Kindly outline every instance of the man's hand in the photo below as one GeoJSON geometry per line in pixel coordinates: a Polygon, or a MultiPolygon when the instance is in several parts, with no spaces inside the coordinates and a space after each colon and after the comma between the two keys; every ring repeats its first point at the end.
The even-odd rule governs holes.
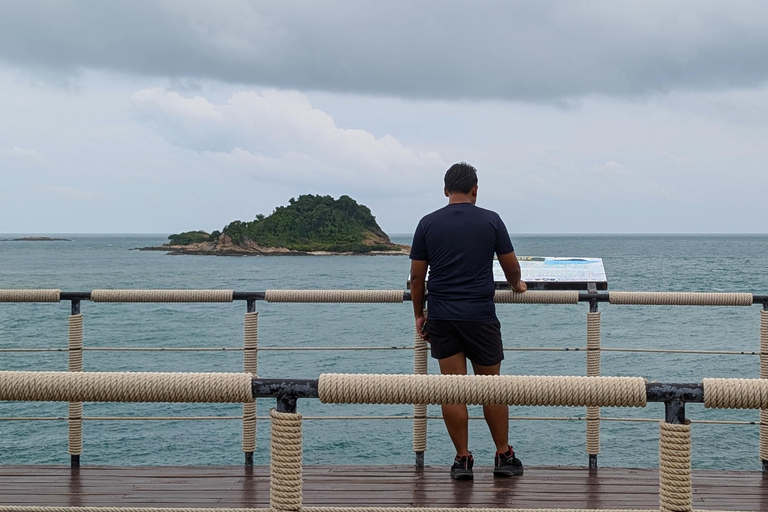
{"type": "Polygon", "coordinates": [[[425,280],[427,276],[428,262],[424,260],[412,260],[410,274],[410,287],[416,325],[416,331],[423,340],[429,340],[428,334],[423,329],[426,319],[424,314],[425,284],[425,280]]]}
{"type": "Polygon", "coordinates": [[[421,338],[426,341],[429,341],[429,335],[426,329],[426,325],[427,319],[423,316],[416,318],[416,331],[421,338]]]}
{"type": "Polygon", "coordinates": [[[527,290],[527,286],[525,282],[521,280],[521,271],[519,263],[514,252],[513,252],[501,255],[498,255],[498,260],[508,282],[510,283],[512,291],[518,293],[522,293],[527,290]]]}

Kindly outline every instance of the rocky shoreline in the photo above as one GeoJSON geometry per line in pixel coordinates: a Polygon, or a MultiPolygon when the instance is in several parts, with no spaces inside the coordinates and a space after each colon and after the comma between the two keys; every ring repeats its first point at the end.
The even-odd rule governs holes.
{"type": "Polygon", "coordinates": [[[318,256],[331,255],[409,255],[411,246],[396,244],[391,244],[393,250],[382,251],[378,250],[366,252],[305,251],[292,250],[284,247],[268,247],[260,246],[251,241],[247,241],[242,244],[235,244],[223,234],[217,241],[202,242],[185,245],[179,245],[165,244],[160,246],[136,248],[141,251],[164,251],[171,255],[205,255],[228,256],[293,256],[314,255],[318,256]]]}

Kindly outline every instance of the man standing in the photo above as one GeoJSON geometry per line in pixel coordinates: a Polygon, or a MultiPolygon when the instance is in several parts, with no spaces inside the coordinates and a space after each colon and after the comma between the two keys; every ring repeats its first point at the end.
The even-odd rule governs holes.
{"type": "MultiPolygon", "coordinates": [[[[430,341],[432,357],[438,360],[441,374],[467,374],[467,357],[471,362],[475,375],[499,375],[501,362],[504,358],[500,327],[493,300],[495,289],[492,267],[494,252],[513,291],[522,293],[528,288],[521,278],[520,267],[506,228],[498,214],[475,206],[478,191],[476,169],[463,162],[451,166],[445,174],[445,195],[448,199],[448,205],[422,218],[416,229],[410,255],[411,261],[410,284],[417,331],[423,339],[430,341]],[[425,279],[429,267],[429,322],[424,314],[425,279]]],[[[508,443],[508,405],[483,405],[483,412],[496,448],[493,476],[504,477],[523,474],[523,466],[508,443]]],[[[468,412],[465,404],[443,404],[442,411],[447,429],[456,450],[456,456],[451,471],[451,477],[458,480],[473,479],[473,457],[468,448],[468,412]]]]}

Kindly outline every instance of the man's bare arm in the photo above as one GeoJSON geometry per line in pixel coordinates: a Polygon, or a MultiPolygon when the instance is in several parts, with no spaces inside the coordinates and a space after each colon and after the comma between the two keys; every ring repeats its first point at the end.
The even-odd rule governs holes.
{"type": "Polygon", "coordinates": [[[425,281],[427,274],[428,262],[424,260],[411,260],[410,281],[410,287],[417,332],[424,340],[428,339],[427,335],[422,333],[422,329],[426,319],[424,315],[425,291],[425,281]]]}
{"type": "Polygon", "coordinates": [[[498,260],[507,280],[510,284],[513,291],[521,294],[527,290],[527,286],[525,282],[521,280],[521,271],[519,263],[514,251],[509,253],[501,255],[498,255],[498,260]]]}

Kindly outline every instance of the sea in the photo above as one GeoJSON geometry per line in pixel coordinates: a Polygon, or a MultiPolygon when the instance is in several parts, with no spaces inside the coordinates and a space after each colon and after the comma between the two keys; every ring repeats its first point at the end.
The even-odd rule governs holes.
{"type": "MultiPolygon", "coordinates": [[[[69,234],[57,242],[0,241],[0,289],[54,288],[69,291],[115,288],[268,290],[273,289],[405,289],[410,262],[406,256],[260,256],[246,257],[176,256],[134,249],[165,243],[165,235],[69,234]]],[[[602,257],[610,290],[745,292],[768,295],[768,235],[511,235],[518,256],[602,257]]],[[[323,373],[412,373],[413,363],[413,346],[412,304],[271,304],[259,300],[259,348],[258,367],[262,378],[316,378],[323,373]],[[377,350],[283,350],[289,348],[373,348],[377,350]]],[[[632,349],[716,350],[746,352],[738,355],[602,352],[602,375],[639,376],[657,382],[699,382],[706,377],[759,377],[759,307],[622,306],[602,303],[602,347],[632,349]]],[[[90,348],[216,348],[206,352],[89,350],[84,353],[84,371],[242,372],[242,342],[245,301],[223,304],[98,304],[83,300],[84,344],[90,348]]],[[[227,420],[88,420],[84,424],[82,465],[242,465],[241,421],[227,420]]],[[[297,410],[307,417],[357,418],[304,421],[304,463],[309,464],[413,464],[411,405],[325,405],[314,399],[301,399],[297,410]],[[393,419],[365,419],[371,416],[387,416],[393,419]]],[[[519,375],[585,375],[586,302],[575,305],[497,305],[506,350],[502,373],[519,375]],[[522,351],[518,348],[552,348],[556,351],[522,351]]],[[[68,301],[50,304],[0,304],[0,370],[66,371],[68,301]],[[7,349],[52,349],[33,352],[12,352],[7,349]]],[[[552,407],[510,407],[510,439],[519,458],[528,466],[586,466],[585,431],[584,408],[552,407]],[[567,418],[561,422],[541,417],[567,418]]],[[[68,464],[66,404],[50,402],[0,402],[0,462],[4,464],[68,464]],[[50,418],[29,422],[21,417],[50,418]]],[[[760,470],[757,424],[693,424],[693,468],[760,470]]],[[[658,467],[658,423],[651,421],[603,421],[599,467],[658,467]]],[[[85,403],[85,417],[203,416],[239,416],[242,406],[227,404],[144,404],[85,403]]],[[[429,420],[426,465],[449,465],[454,454],[441,419],[429,420]]],[[[483,420],[470,421],[470,446],[478,465],[492,464],[494,448],[483,420]]],[[[758,411],[708,410],[698,403],[686,406],[689,419],[758,422],[758,411]]],[[[603,418],[662,419],[663,404],[651,403],[645,408],[603,408],[603,418]]],[[[269,463],[269,421],[259,419],[255,464],[269,463]]],[[[274,400],[258,399],[258,417],[267,416],[274,400]]],[[[410,244],[410,234],[392,235],[394,242],[410,244]]],[[[470,406],[470,416],[482,416],[481,407],[470,406]]],[[[439,416],[439,406],[429,406],[428,415],[439,416]]],[[[430,360],[429,373],[438,373],[436,361],[430,360]]],[[[0,234],[0,239],[24,236],[0,234]]]]}

